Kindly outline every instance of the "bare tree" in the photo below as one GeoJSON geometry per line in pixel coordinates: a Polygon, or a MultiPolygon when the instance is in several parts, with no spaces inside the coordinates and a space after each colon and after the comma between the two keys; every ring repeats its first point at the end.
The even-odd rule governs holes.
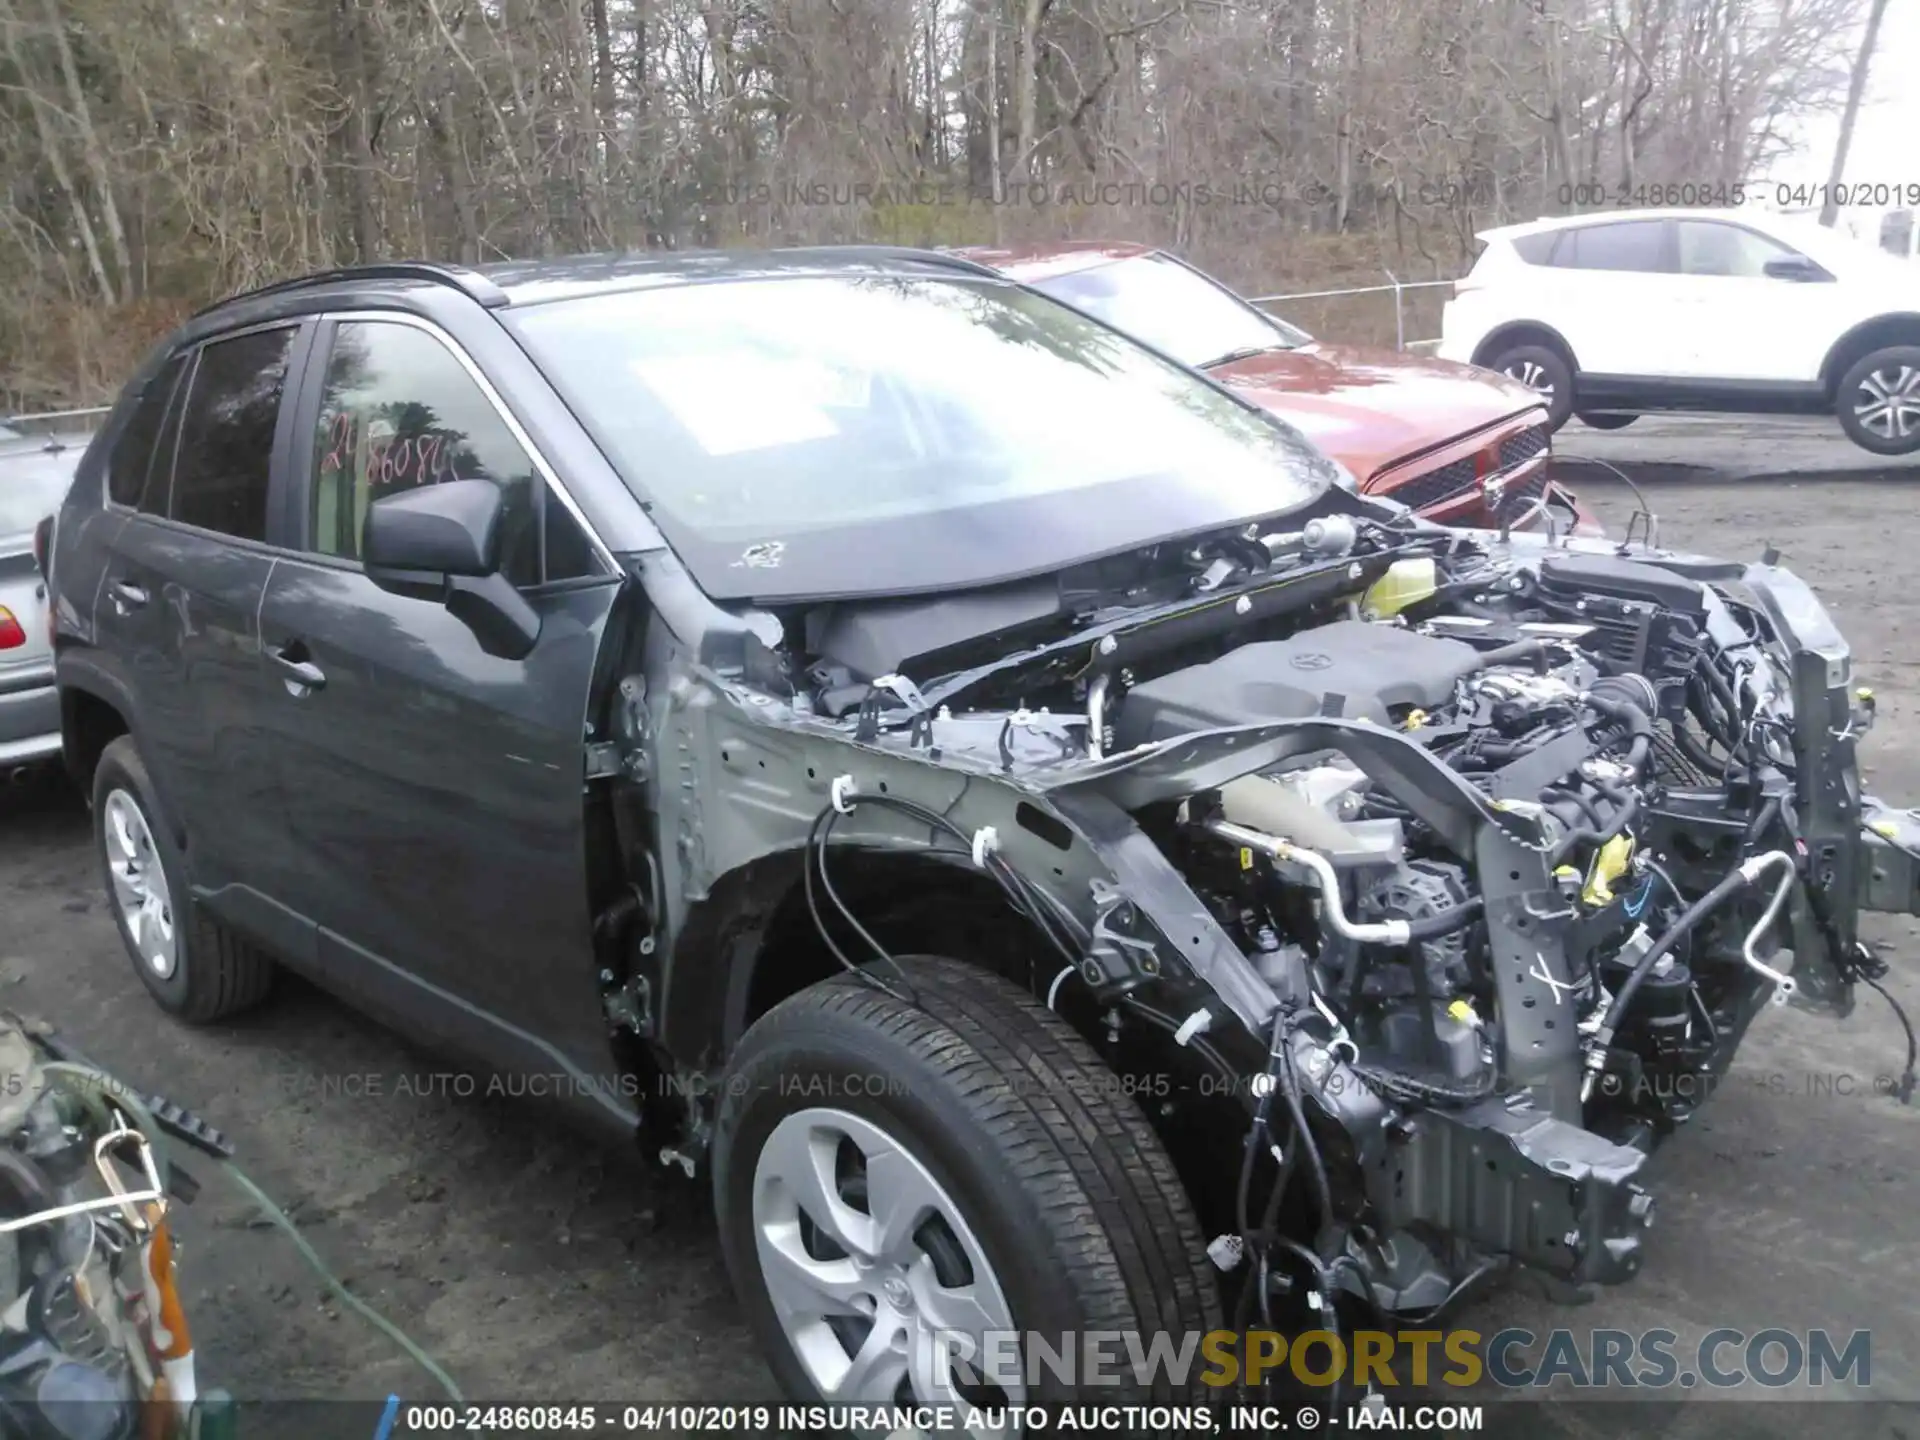
{"type": "Polygon", "coordinates": [[[0,0],[0,377],[0,404],[79,400],[113,386],[156,332],[212,295],[302,269],[402,253],[475,262],[577,249],[864,240],[958,243],[1072,235],[1173,243],[1240,284],[1456,273],[1486,224],[1624,198],[1666,182],[1724,183],[1762,173],[1806,117],[1856,111],[1872,44],[1854,58],[1860,24],[1877,24],[1884,0],[783,0],[68,0],[0,0]]]}
{"type": "Polygon", "coordinates": [[[1859,110],[1865,90],[1881,23],[1889,0],[1872,0],[1860,49],[1852,67],[1849,86],[1820,219],[1822,225],[1832,227],[1838,219],[1839,197],[1859,110]]]}

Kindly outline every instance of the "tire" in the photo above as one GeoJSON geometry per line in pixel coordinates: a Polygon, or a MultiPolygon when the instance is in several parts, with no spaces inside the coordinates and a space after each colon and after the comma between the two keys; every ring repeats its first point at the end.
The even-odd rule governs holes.
{"type": "Polygon", "coordinates": [[[1844,431],[1855,444],[1875,454],[1894,456],[1920,452],[1920,346],[1893,346],[1867,354],[1845,372],[1835,392],[1835,409],[1844,431]]]}
{"type": "MultiPolygon", "coordinates": [[[[953,961],[921,956],[901,964],[921,1008],[846,975],[789,997],[747,1031],[731,1064],[713,1140],[715,1204],[727,1268],[782,1387],[797,1399],[890,1401],[910,1393],[923,1403],[1051,1403],[1072,1397],[1075,1389],[1041,1364],[1025,1388],[940,1385],[926,1326],[1037,1333],[1056,1347],[1062,1332],[1202,1333],[1220,1327],[1219,1294],[1196,1219],[1169,1157],[1138,1106],[1075,1031],[1007,980],[953,961]],[[823,1243],[813,1209],[837,1218],[844,1236],[863,1235],[863,1204],[882,1217],[901,1213],[886,1198],[915,1193],[938,1200],[899,1245],[854,1241],[896,1263],[853,1264],[845,1317],[802,1319],[811,1300],[776,1309],[775,1282],[786,1299],[806,1293],[825,1257],[854,1247],[823,1243]],[[911,1335],[858,1389],[849,1359],[888,1352],[877,1340],[911,1335]],[[980,1307],[968,1312],[949,1293],[969,1283],[980,1307]],[[887,1160],[886,1171],[849,1164],[856,1153],[887,1160]],[[782,1253],[800,1261],[770,1267],[767,1257],[782,1253]],[[823,1152],[835,1156],[832,1171],[816,1170],[823,1152]]],[[[1124,1367],[1125,1345],[1116,1344],[1098,1398],[1114,1402],[1210,1404],[1198,1357],[1185,1375],[1154,1374],[1145,1384],[1124,1367]]],[[[984,1354],[1016,1361],[1025,1345],[1000,1341],[984,1354]]]]}
{"type": "Polygon", "coordinates": [[[1558,350],[1542,344],[1524,344],[1501,350],[1488,363],[1488,367],[1508,376],[1538,393],[1547,406],[1549,427],[1556,432],[1572,414],[1574,377],[1566,356],[1558,350]]]}
{"type": "Polygon", "coordinates": [[[121,736],[106,746],[95,770],[92,789],[95,842],[110,907],[136,973],[163,1010],[190,1023],[207,1023],[239,1012],[261,1001],[271,989],[275,966],[262,952],[238,940],[192,904],[185,859],[167,828],[155,820],[159,811],[144,763],[131,736],[121,736]]]}
{"type": "Polygon", "coordinates": [[[1641,417],[1635,413],[1602,412],[1594,413],[1580,412],[1577,417],[1588,427],[1600,430],[1614,430],[1623,429],[1641,417]]]}

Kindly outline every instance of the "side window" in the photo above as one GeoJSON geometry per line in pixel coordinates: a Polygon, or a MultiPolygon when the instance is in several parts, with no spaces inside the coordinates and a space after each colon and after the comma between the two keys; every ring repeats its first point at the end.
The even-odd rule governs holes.
{"type": "Polygon", "coordinates": [[[141,395],[108,460],[108,495],[116,503],[141,510],[164,511],[166,502],[164,478],[168,467],[159,461],[163,428],[167,434],[167,443],[170,447],[175,427],[163,425],[177,383],[186,364],[187,356],[175,356],[156,372],[141,395]],[[161,477],[161,484],[150,485],[151,477],[161,477]]]}
{"type": "Polygon", "coordinates": [[[500,487],[504,496],[501,535],[502,574],[519,588],[598,572],[584,532],[544,484],[524,448],[461,362],[434,336],[405,324],[352,320],[337,326],[328,364],[314,446],[310,544],[317,553],[358,560],[367,509],[374,500],[415,487],[457,479],[484,479],[500,487]]]}
{"type": "Polygon", "coordinates": [[[1531,265],[1543,265],[1549,263],[1561,232],[1553,231],[1541,231],[1518,237],[1512,241],[1512,247],[1522,260],[1531,265]]]}
{"type": "Polygon", "coordinates": [[[1793,257],[1796,252],[1764,236],[1740,226],[1715,222],[1682,220],[1677,225],[1679,263],[1681,272],[1689,275],[1750,278],[1764,278],[1767,261],[1793,257]]]}
{"type": "Polygon", "coordinates": [[[1566,230],[1554,254],[1554,264],[1559,267],[1584,269],[1657,273],[1666,271],[1665,240],[1665,220],[1615,222],[1566,230]]]}
{"type": "Polygon", "coordinates": [[[254,332],[202,347],[182,416],[174,470],[170,514],[181,522],[244,539],[265,540],[270,466],[275,432],[295,328],[290,327],[254,332]]]}

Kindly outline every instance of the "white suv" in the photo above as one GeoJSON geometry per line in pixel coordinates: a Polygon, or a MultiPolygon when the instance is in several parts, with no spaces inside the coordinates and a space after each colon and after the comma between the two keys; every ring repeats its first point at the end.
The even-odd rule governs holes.
{"type": "Polygon", "coordinates": [[[1625,211],[1542,220],[1480,232],[1485,249],[1444,310],[1440,355],[1499,370],[1536,388],[1546,399],[1556,428],[1572,413],[1601,428],[1623,427],[1645,410],[1834,414],[1857,445],[1886,456],[1920,452],[1920,268],[1808,221],[1742,210],[1625,211]]]}

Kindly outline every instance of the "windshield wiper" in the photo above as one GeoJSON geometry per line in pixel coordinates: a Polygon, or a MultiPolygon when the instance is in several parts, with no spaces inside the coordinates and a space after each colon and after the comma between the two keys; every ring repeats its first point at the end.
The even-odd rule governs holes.
{"type": "Polygon", "coordinates": [[[1203,363],[1199,368],[1208,369],[1273,352],[1292,348],[1277,342],[1267,344],[1247,346],[1236,349],[1203,363]]]}

